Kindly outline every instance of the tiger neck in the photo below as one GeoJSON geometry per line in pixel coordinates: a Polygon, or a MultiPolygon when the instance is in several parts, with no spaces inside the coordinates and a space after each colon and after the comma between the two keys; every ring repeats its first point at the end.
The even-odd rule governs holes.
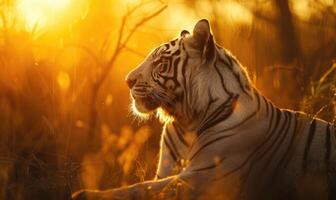
{"type": "Polygon", "coordinates": [[[244,94],[229,94],[226,98],[220,99],[210,99],[207,104],[205,109],[199,112],[195,112],[190,121],[186,121],[184,116],[179,116],[175,117],[175,121],[187,132],[193,132],[199,135],[209,132],[216,132],[216,130],[230,130],[239,126],[243,126],[245,122],[258,118],[257,120],[261,120],[267,117],[265,113],[261,107],[261,101],[263,97],[254,88],[250,95],[244,94]]]}
{"type": "Polygon", "coordinates": [[[260,110],[260,102],[263,97],[253,86],[244,67],[226,50],[219,47],[216,50],[216,54],[213,60],[205,65],[188,72],[193,79],[186,82],[186,88],[190,89],[185,91],[185,100],[180,107],[176,108],[176,112],[174,116],[175,120],[188,132],[195,132],[199,135],[219,127],[231,127],[253,118],[257,116],[259,120],[266,117],[260,110]]]}

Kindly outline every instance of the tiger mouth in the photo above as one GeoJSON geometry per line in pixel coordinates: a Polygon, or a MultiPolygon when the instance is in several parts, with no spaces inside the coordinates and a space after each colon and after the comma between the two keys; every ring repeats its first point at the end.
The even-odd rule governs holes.
{"type": "Polygon", "coordinates": [[[132,95],[133,99],[133,103],[137,111],[141,113],[149,113],[157,109],[160,105],[160,104],[157,100],[150,96],[140,97],[136,97],[132,95]]]}
{"type": "Polygon", "coordinates": [[[173,107],[174,102],[172,95],[160,90],[147,87],[135,87],[131,89],[130,93],[133,100],[133,108],[136,112],[135,113],[149,114],[156,110],[157,108],[161,107],[165,109],[169,109],[173,107]]]}

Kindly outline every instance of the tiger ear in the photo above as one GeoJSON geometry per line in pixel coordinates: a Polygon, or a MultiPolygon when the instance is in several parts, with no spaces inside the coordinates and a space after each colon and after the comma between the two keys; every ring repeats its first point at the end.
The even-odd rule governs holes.
{"type": "Polygon", "coordinates": [[[193,30],[192,40],[190,42],[190,46],[197,50],[201,52],[202,56],[206,62],[212,60],[215,54],[215,47],[213,37],[210,30],[210,26],[208,20],[204,19],[201,19],[203,20],[198,21],[195,26],[193,30]]]}
{"type": "Polygon", "coordinates": [[[193,32],[193,36],[196,42],[196,44],[195,45],[200,48],[203,48],[206,44],[210,38],[211,36],[210,30],[210,26],[208,20],[204,19],[203,19],[199,21],[198,21],[194,27],[193,32]]]}

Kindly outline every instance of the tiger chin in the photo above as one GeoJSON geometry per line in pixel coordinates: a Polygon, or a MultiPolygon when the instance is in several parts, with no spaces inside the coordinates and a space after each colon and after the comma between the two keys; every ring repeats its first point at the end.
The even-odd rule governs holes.
{"type": "Polygon", "coordinates": [[[131,93],[135,113],[142,116],[157,115],[164,124],[160,144],[160,153],[157,170],[154,179],[125,187],[101,191],[82,190],[73,194],[72,199],[224,199],[228,200],[245,199],[249,200],[316,199],[336,199],[336,130],[335,125],[303,113],[278,108],[267,99],[253,86],[245,69],[231,53],[215,43],[208,20],[202,19],[196,23],[192,33],[183,30],[178,38],[161,45],[152,51],[141,64],[128,74],[126,81],[131,93]]]}

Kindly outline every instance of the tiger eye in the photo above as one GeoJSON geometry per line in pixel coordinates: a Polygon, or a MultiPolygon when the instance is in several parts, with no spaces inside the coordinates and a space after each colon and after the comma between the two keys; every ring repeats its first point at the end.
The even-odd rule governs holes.
{"type": "Polygon", "coordinates": [[[162,63],[160,66],[160,71],[161,73],[166,71],[168,66],[167,63],[162,63]]]}
{"type": "Polygon", "coordinates": [[[169,79],[166,83],[166,87],[170,90],[173,90],[175,86],[175,85],[174,81],[170,80],[169,79]]]}

